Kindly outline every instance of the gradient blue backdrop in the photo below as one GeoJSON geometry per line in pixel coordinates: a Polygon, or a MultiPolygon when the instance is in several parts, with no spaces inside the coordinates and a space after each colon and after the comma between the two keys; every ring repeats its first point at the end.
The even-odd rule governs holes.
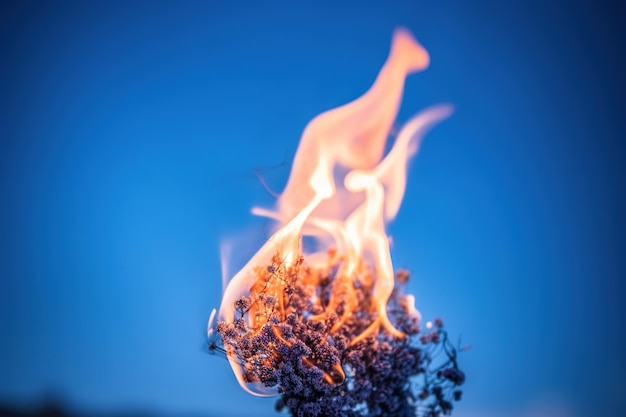
{"type": "Polygon", "coordinates": [[[249,232],[236,251],[240,257],[248,256],[266,233],[266,223],[249,215],[250,206],[273,203],[254,175],[260,171],[273,189],[282,189],[303,127],[316,114],[356,98],[369,87],[386,56],[393,27],[406,25],[432,54],[431,68],[408,79],[399,121],[436,102],[454,103],[455,115],[431,132],[411,167],[406,199],[392,227],[394,263],[413,272],[411,288],[425,317],[442,316],[453,334],[460,333],[474,348],[462,358],[469,380],[457,416],[626,416],[623,304],[624,290],[624,151],[622,35],[623,14],[607,3],[556,1],[416,1],[390,2],[245,3],[231,2],[3,2],[0,8],[0,192],[0,402],[24,407],[54,395],[72,410],[103,413],[136,410],[165,415],[250,415],[272,415],[272,401],[253,398],[239,389],[225,361],[204,353],[204,329],[210,310],[219,303],[221,285],[218,246],[221,238],[249,232]]]}

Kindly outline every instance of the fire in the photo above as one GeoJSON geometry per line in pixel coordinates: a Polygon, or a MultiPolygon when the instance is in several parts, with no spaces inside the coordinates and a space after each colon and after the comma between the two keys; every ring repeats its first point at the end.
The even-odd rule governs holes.
{"type": "MultiPolygon", "coordinates": [[[[392,324],[388,312],[390,296],[394,290],[394,270],[385,225],[397,215],[405,191],[407,162],[418,151],[420,140],[430,127],[450,115],[452,108],[446,105],[432,107],[413,117],[402,127],[390,151],[385,155],[384,150],[401,101],[405,79],[408,74],[426,69],[429,64],[429,54],[405,29],[399,29],[394,32],[390,53],[371,88],[355,101],[318,115],[306,126],[296,153],[288,182],[274,210],[254,208],[253,213],[275,219],[278,225],[271,237],[230,281],[225,289],[217,320],[221,323],[228,323],[239,329],[261,337],[267,332],[267,353],[244,359],[229,340],[234,331],[221,331],[228,360],[241,386],[250,393],[263,396],[276,394],[277,390],[249,376],[249,366],[269,366],[281,352],[271,350],[276,343],[295,348],[296,344],[279,324],[288,319],[294,308],[289,301],[295,287],[308,298],[306,311],[297,311],[311,321],[332,324],[327,332],[331,336],[349,324],[353,317],[366,314],[373,319],[367,325],[350,332],[349,347],[381,332],[386,332],[396,338],[405,338],[405,333],[392,324]],[[318,247],[306,254],[301,243],[304,236],[313,238],[318,247]]],[[[321,366],[323,380],[330,384],[342,383],[346,373],[339,360],[322,367],[320,358],[303,355],[302,362],[308,366],[321,366]]],[[[421,319],[411,295],[402,295],[402,308],[416,320],[421,319]]],[[[209,336],[214,332],[212,314],[209,326],[209,336]]]]}

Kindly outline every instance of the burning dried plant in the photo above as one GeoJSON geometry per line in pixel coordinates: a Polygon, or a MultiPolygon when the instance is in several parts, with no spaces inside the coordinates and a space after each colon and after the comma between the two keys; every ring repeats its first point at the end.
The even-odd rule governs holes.
{"type": "Polygon", "coordinates": [[[394,274],[385,224],[396,216],[404,193],[407,161],[416,152],[421,138],[430,127],[450,114],[450,106],[433,107],[412,118],[401,130],[391,150],[384,156],[384,146],[399,106],[406,74],[427,68],[429,55],[405,30],[395,32],[389,57],[371,89],[358,100],[318,116],[305,129],[286,188],[279,198],[276,211],[254,209],[255,213],[274,218],[279,224],[272,236],[231,280],[225,290],[217,321],[214,310],[209,321],[210,348],[225,353],[240,384],[247,392],[260,396],[279,395],[278,410],[286,408],[295,416],[432,416],[451,413],[453,400],[460,400],[464,375],[457,365],[457,349],[451,344],[440,320],[428,324],[426,332],[419,329],[420,315],[414,305],[414,298],[403,290],[410,276],[405,270],[394,274]],[[301,244],[303,236],[315,238],[319,250],[304,252],[301,244]]]}

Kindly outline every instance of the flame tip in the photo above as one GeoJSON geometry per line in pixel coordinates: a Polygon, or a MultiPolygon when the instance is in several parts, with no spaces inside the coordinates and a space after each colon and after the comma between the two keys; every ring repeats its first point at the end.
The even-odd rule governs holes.
{"type": "Polygon", "coordinates": [[[411,31],[403,27],[399,27],[393,32],[392,44],[390,53],[390,57],[398,56],[404,62],[407,72],[414,72],[426,69],[430,64],[430,55],[424,47],[413,35],[411,31]]]}

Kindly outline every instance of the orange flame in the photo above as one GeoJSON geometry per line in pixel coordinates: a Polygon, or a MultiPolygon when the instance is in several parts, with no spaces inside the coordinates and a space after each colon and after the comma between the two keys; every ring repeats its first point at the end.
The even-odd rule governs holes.
{"type": "MultiPolygon", "coordinates": [[[[407,162],[417,151],[420,140],[429,128],[449,115],[453,109],[447,105],[432,107],[412,118],[401,129],[391,150],[384,156],[384,148],[401,101],[405,78],[410,73],[423,70],[429,65],[429,54],[405,29],[397,29],[394,34],[390,54],[371,88],[357,100],[317,116],[306,126],[297,151],[287,186],[279,198],[276,211],[254,208],[253,213],[276,219],[279,226],[269,239],[227,285],[219,312],[219,320],[229,322],[236,320],[234,303],[244,295],[263,293],[275,302],[272,313],[285,317],[283,293],[285,283],[294,279],[310,280],[309,285],[315,285],[316,273],[294,274],[302,261],[302,236],[314,237],[321,250],[305,254],[307,265],[320,268],[337,267],[330,298],[322,313],[310,318],[320,320],[335,312],[341,302],[344,311],[329,332],[338,330],[351,315],[364,307],[376,313],[376,320],[351,340],[352,345],[382,329],[399,338],[406,336],[394,327],[387,316],[387,303],[394,287],[394,274],[385,224],[397,215],[405,191],[407,162]],[[355,281],[370,289],[371,302],[361,306],[354,294],[355,281]],[[276,280],[266,280],[268,273],[281,278],[276,280]]],[[[245,379],[244,366],[230,354],[228,359],[241,386],[250,393],[263,396],[276,394],[276,390],[245,379]]],[[[268,320],[266,308],[252,307],[247,312],[248,327],[260,329],[268,320]]],[[[329,383],[344,378],[341,366],[337,364],[336,375],[324,375],[329,383]]],[[[412,296],[406,296],[407,311],[419,317],[412,296]]],[[[302,358],[305,363],[312,364],[308,358],[302,358]]]]}

